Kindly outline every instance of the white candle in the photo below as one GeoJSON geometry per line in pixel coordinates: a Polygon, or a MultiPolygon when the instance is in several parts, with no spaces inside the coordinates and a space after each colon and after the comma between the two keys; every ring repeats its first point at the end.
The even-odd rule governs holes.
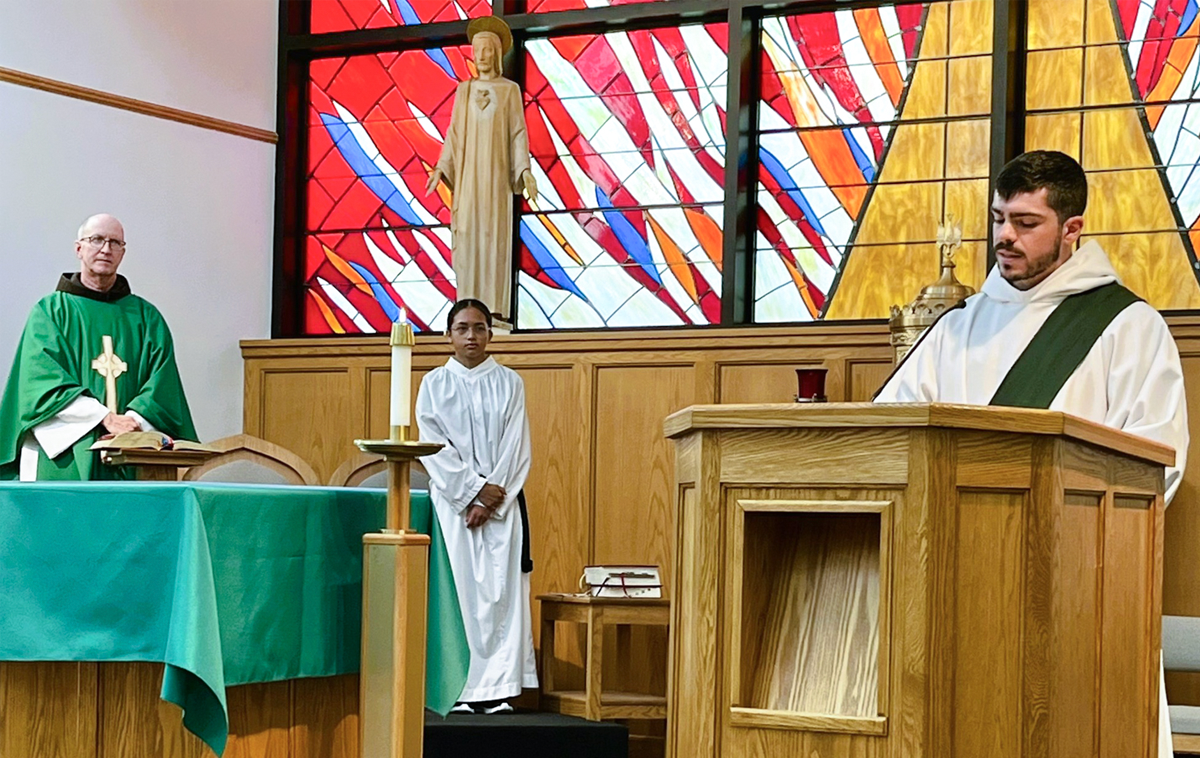
{"type": "Polygon", "coordinates": [[[413,337],[412,331],[406,320],[406,313],[402,310],[400,318],[392,327],[390,343],[391,350],[390,405],[390,424],[394,436],[398,429],[407,429],[411,422],[411,376],[413,337]]]}

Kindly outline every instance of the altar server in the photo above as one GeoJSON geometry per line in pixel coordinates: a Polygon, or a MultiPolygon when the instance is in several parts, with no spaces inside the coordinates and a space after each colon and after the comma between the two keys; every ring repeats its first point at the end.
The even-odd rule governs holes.
{"type": "Polygon", "coordinates": [[[528,519],[522,491],[530,468],[531,449],[523,383],[518,374],[487,355],[491,333],[491,309],[476,299],[459,300],[448,314],[447,333],[455,354],[445,365],[430,372],[421,383],[416,408],[421,439],[446,445],[438,454],[421,459],[430,477],[430,492],[452,567],[470,653],[468,679],[456,710],[493,713],[512,709],[506,700],[537,686],[530,607],[528,519]]]}

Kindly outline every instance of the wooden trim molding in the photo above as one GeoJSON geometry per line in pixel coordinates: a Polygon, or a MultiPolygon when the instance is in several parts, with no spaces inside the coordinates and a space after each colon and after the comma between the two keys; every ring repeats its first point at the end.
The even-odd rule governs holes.
{"type": "Polygon", "coordinates": [[[737,728],[756,728],[824,732],[839,734],[857,734],[875,736],[887,736],[887,717],[855,717],[800,713],[772,710],[736,707],[731,707],[730,712],[730,726],[737,728]]]}
{"type": "Polygon", "coordinates": [[[7,68],[0,67],[0,81],[128,111],[271,144],[279,142],[276,132],[136,99],[7,68]]]}

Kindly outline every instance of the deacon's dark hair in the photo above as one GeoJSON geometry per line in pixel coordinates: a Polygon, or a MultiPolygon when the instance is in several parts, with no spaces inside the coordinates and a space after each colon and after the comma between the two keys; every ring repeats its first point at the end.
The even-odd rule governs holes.
{"type": "Polygon", "coordinates": [[[1048,189],[1047,203],[1057,214],[1060,224],[1069,218],[1082,215],[1087,205],[1088,193],[1086,176],[1080,164],[1069,156],[1057,151],[1038,150],[1024,153],[1006,164],[997,176],[995,188],[998,195],[1006,201],[1018,194],[1036,192],[1044,188],[1048,189]]]}
{"type": "Polygon", "coordinates": [[[468,298],[457,301],[450,310],[447,318],[446,327],[446,332],[450,331],[456,316],[463,311],[469,308],[474,308],[483,314],[489,329],[492,329],[492,316],[490,310],[486,304],[477,299],[468,298]]]}

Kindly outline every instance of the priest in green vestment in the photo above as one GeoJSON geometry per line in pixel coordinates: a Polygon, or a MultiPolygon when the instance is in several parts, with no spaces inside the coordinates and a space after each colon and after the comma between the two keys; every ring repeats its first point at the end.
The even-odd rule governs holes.
{"type": "Polygon", "coordinates": [[[72,480],[132,478],[132,472],[102,465],[90,446],[101,436],[139,430],[158,431],[171,438],[195,440],[196,434],[177,369],[171,335],[165,320],[153,305],[131,292],[127,280],[117,272],[126,248],[124,229],[116,218],[103,214],[89,218],[80,229],[75,247],[81,266],[79,273],[63,275],[55,291],[36,303],[25,326],[0,404],[0,479],[43,480],[72,480]]]}

